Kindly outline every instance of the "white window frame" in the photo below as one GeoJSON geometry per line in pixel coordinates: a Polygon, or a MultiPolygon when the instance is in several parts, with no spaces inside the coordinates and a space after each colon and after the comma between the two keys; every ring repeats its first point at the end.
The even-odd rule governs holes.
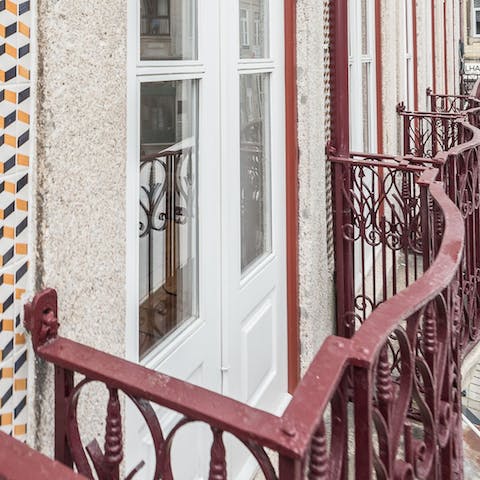
{"type": "MultiPolygon", "coordinates": [[[[209,93],[205,92],[203,86],[209,69],[212,77],[216,76],[216,66],[211,64],[213,57],[201,43],[206,36],[215,37],[216,33],[207,27],[209,23],[209,13],[202,0],[197,0],[198,23],[203,30],[197,33],[197,57],[193,60],[141,60],[140,36],[139,32],[140,16],[139,1],[128,2],[130,47],[128,51],[128,81],[127,126],[129,133],[127,140],[126,209],[126,255],[127,259],[126,284],[128,286],[126,328],[126,358],[137,363],[139,359],[138,337],[139,317],[138,311],[139,297],[137,290],[139,283],[139,251],[137,227],[139,223],[138,194],[138,186],[140,182],[140,175],[138,165],[138,154],[140,146],[140,92],[142,83],[167,81],[194,80],[198,81],[198,109],[200,113],[198,120],[198,134],[200,141],[198,156],[202,155],[202,151],[214,150],[215,146],[211,142],[215,141],[208,133],[207,125],[212,123],[209,118],[204,117],[208,111],[203,105],[209,93]]],[[[153,369],[188,337],[192,324],[188,323],[179,329],[162,343],[162,350],[159,355],[157,348],[142,360],[142,364],[153,369]]],[[[199,311],[205,311],[205,307],[199,298],[199,311]]],[[[205,269],[205,265],[199,264],[199,270],[205,269]]],[[[200,323],[202,319],[197,319],[195,323],[200,323]]]]}

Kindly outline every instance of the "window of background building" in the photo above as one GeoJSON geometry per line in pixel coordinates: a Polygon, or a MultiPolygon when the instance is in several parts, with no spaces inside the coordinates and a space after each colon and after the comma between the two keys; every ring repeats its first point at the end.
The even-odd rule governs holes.
{"type": "Polygon", "coordinates": [[[248,16],[248,10],[244,9],[240,9],[240,38],[241,46],[248,47],[250,43],[249,40],[248,16]]]}
{"type": "Polygon", "coordinates": [[[480,0],[473,0],[472,17],[472,27],[473,35],[476,36],[480,36],[480,0]]]}

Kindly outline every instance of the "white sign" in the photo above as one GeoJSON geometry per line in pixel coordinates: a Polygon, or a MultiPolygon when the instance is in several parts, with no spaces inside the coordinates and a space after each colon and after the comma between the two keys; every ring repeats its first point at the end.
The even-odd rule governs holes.
{"type": "Polygon", "coordinates": [[[465,63],[464,68],[465,74],[480,74],[480,63],[465,63]]]}

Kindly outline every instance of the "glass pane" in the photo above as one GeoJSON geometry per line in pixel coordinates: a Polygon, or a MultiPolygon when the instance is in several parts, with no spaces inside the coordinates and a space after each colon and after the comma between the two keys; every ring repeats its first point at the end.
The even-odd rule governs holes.
{"type": "Polygon", "coordinates": [[[240,58],[244,59],[253,58],[263,58],[268,57],[268,0],[240,0],[239,20],[240,44],[240,58]]]}
{"type": "Polygon", "coordinates": [[[142,357],[162,339],[184,322],[196,317],[198,312],[197,257],[197,203],[196,199],[197,137],[197,84],[194,80],[142,83],[141,92],[140,206],[139,243],[139,286],[140,290],[139,323],[140,353],[142,357]]]}
{"type": "Polygon", "coordinates": [[[368,0],[362,0],[360,5],[361,11],[361,21],[362,29],[361,27],[362,43],[362,55],[369,55],[369,36],[370,32],[368,30],[368,13],[369,15],[368,6],[368,0]]]}
{"type": "Polygon", "coordinates": [[[196,59],[197,41],[197,24],[196,1],[190,0],[140,0],[140,31],[141,37],[140,52],[141,60],[187,60],[196,59]]]}
{"type": "Polygon", "coordinates": [[[260,257],[271,251],[271,206],[270,183],[270,132],[269,79],[268,74],[240,75],[240,150],[241,210],[241,264],[242,272],[260,257]]]}
{"type": "Polygon", "coordinates": [[[363,129],[363,150],[367,152],[371,151],[370,138],[371,133],[370,118],[370,63],[362,63],[362,107],[363,129]]]}
{"type": "Polygon", "coordinates": [[[475,34],[478,35],[480,34],[480,11],[476,11],[475,14],[475,34]]]}

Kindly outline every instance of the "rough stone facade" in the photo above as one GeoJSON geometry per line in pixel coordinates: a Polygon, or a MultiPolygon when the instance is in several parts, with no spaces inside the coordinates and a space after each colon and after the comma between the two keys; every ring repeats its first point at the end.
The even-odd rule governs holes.
{"type": "MultiPolygon", "coordinates": [[[[36,208],[36,291],[47,285],[58,290],[62,335],[121,356],[125,353],[125,255],[126,115],[127,84],[126,77],[126,37],[127,25],[126,2],[118,0],[106,2],[65,0],[61,1],[38,0],[37,42],[38,46],[37,122],[36,208]]],[[[35,365],[36,393],[29,398],[32,403],[30,442],[43,449],[50,450],[53,436],[51,371],[38,361],[35,365]]],[[[99,425],[104,411],[99,409],[99,425]]]]}
{"type": "Polygon", "coordinates": [[[327,167],[325,151],[325,103],[329,96],[328,83],[324,82],[325,65],[324,58],[324,49],[328,47],[328,38],[325,38],[324,19],[319,13],[318,0],[303,0],[298,2],[297,35],[298,110],[299,172],[299,267],[300,277],[299,294],[301,326],[301,357],[302,371],[306,368],[325,337],[333,332],[335,321],[333,287],[333,267],[329,259],[327,236],[329,217],[329,211],[327,207],[327,167]]]}

